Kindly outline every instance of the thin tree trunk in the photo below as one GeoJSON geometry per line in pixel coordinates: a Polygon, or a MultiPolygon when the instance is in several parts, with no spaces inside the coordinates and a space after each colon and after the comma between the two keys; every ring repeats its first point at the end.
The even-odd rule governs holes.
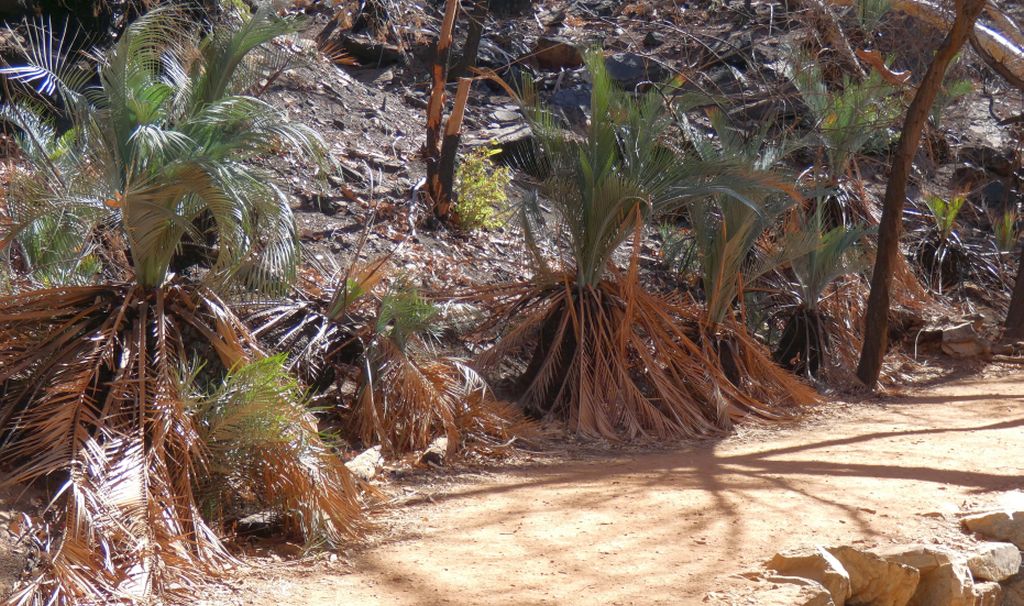
{"type": "Polygon", "coordinates": [[[899,249],[904,204],[906,196],[907,182],[923,129],[948,67],[970,35],[975,21],[985,5],[985,0],[958,0],[955,20],[926,73],[908,110],[894,157],[884,200],[879,229],[878,246],[865,318],[865,337],[857,372],[859,379],[871,389],[877,384],[888,343],[888,315],[890,300],[889,291],[899,249]]]}
{"type": "Polygon", "coordinates": [[[1024,337],[1024,248],[1022,248],[1017,275],[1010,303],[1005,322],[1005,329],[1004,338],[1017,340],[1024,337]]]}
{"type": "Polygon", "coordinates": [[[472,68],[476,67],[477,57],[486,19],[489,13],[490,0],[475,0],[468,12],[469,22],[468,31],[459,65],[454,70],[455,75],[460,77],[469,75],[472,68]]]}
{"type": "Polygon", "coordinates": [[[445,100],[445,87],[447,80],[447,65],[449,57],[455,17],[459,7],[459,0],[447,0],[445,13],[439,34],[432,70],[432,87],[427,109],[427,132],[425,152],[425,156],[429,166],[432,161],[436,163],[440,156],[442,114],[445,100]]]}
{"type": "Polygon", "coordinates": [[[447,122],[437,169],[428,179],[428,187],[433,201],[434,217],[440,220],[446,220],[449,216],[454,195],[454,185],[457,153],[460,141],[464,111],[472,81],[472,78],[460,78],[451,113],[447,122]]]}

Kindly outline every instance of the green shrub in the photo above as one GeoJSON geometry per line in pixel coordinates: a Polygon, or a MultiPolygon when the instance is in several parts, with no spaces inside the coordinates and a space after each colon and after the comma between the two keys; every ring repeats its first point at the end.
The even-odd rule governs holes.
{"type": "Polygon", "coordinates": [[[497,165],[489,159],[502,151],[495,146],[477,147],[463,157],[456,174],[456,197],[454,208],[459,225],[466,229],[490,229],[500,226],[502,222],[501,218],[507,202],[507,189],[511,180],[511,171],[508,167],[497,165]]]}

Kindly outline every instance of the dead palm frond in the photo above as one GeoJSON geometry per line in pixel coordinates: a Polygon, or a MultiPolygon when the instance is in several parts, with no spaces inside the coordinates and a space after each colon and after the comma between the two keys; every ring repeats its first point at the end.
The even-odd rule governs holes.
{"type": "MultiPolygon", "coordinates": [[[[526,244],[536,258],[534,278],[525,283],[481,289],[479,296],[492,307],[493,318],[483,326],[481,334],[499,333],[497,344],[478,359],[484,368],[520,359],[517,387],[522,405],[534,413],[568,420],[573,430],[584,435],[611,438],[700,436],[725,431],[733,420],[749,416],[776,417],[775,400],[758,401],[728,381],[718,364],[698,345],[697,314],[692,306],[644,291],[638,277],[639,237],[648,222],[678,212],[693,202],[719,195],[746,202],[761,191],[784,189],[778,180],[735,157],[680,157],[660,139],[666,119],[663,97],[654,92],[636,97],[615,88],[599,55],[587,60],[592,82],[591,119],[584,132],[572,135],[559,127],[550,113],[534,105],[528,111],[549,174],[542,187],[558,214],[568,248],[554,265],[543,258],[536,243],[542,235],[530,221],[523,221],[526,244]],[[613,257],[629,239],[634,243],[627,270],[618,267],[613,257]]],[[[526,87],[526,101],[533,100],[531,87],[526,87]]]]}

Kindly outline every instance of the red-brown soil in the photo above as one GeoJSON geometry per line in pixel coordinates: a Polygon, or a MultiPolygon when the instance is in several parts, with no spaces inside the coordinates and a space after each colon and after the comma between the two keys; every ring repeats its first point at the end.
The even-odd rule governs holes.
{"type": "Polygon", "coordinates": [[[895,542],[937,542],[954,546],[972,540],[958,530],[957,512],[1013,497],[1024,484],[1024,385],[1019,376],[991,371],[929,390],[915,390],[883,400],[828,404],[794,427],[746,428],[722,441],[654,451],[625,450],[549,455],[522,466],[435,479],[413,487],[391,487],[402,506],[390,510],[382,523],[391,536],[354,553],[345,565],[321,560],[287,564],[260,562],[211,602],[265,606],[311,606],[343,604],[366,606],[597,604],[756,604],[739,595],[746,581],[736,573],[754,570],[777,550],[815,545],[854,544],[872,546],[895,542]]]}

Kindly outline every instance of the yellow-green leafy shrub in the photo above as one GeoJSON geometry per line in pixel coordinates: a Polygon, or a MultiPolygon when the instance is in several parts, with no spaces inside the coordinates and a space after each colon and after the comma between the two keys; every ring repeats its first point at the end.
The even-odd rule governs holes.
{"type": "Polygon", "coordinates": [[[511,180],[511,171],[508,167],[495,164],[490,158],[501,152],[499,148],[493,146],[477,147],[464,156],[456,172],[456,197],[454,208],[459,224],[465,229],[494,228],[502,224],[501,218],[507,202],[507,189],[511,180]]]}

